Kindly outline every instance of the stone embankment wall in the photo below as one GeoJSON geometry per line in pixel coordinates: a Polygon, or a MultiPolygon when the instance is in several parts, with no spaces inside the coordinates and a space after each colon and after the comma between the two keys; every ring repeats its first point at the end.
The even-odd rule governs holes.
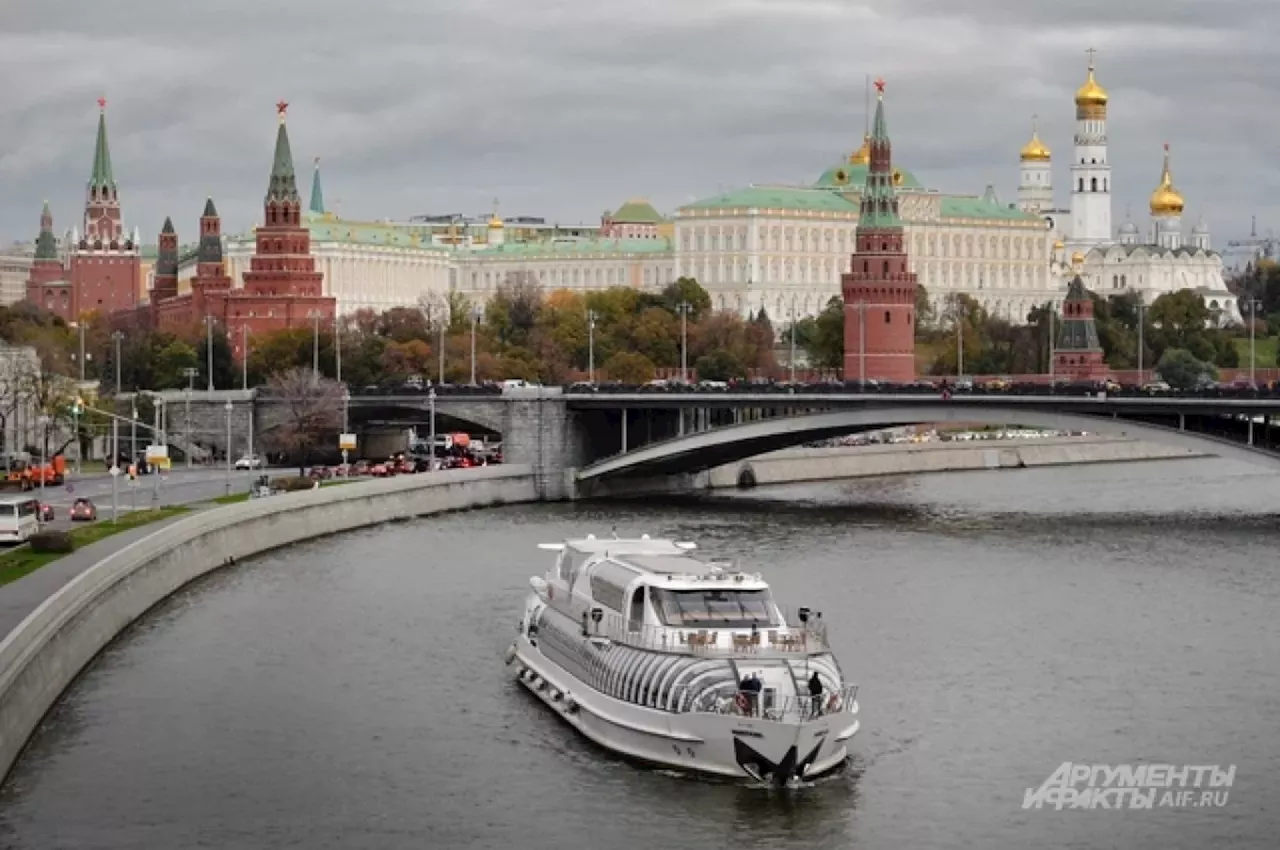
{"type": "Polygon", "coordinates": [[[538,500],[534,470],[526,466],[507,465],[355,483],[295,493],[198,512],[120,549],[68,583],[0,641],[0,778],[8,772],[41,719],[75,677],[117,634],[152,607],[194,579],[236,561],[300,541],[362,527],[446,511],[538,500]]]}
{"type": "Polygon", "coordinates": [[[710,470],[699,483],[702,487],[729,488],[751,483],[762,485],[879,476],[994,469],[1027,468],[1048,466],[1204,457],[1208,455],[1153,443],[1125,438],[1099,437],[1066,437],[1016,440],[983,440],[873,445],[854,447],[786,449],[710,470]]]}

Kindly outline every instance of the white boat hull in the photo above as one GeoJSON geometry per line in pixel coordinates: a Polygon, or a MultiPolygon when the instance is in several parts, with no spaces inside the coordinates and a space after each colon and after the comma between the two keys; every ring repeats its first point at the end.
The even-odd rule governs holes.
{"type": "Polygon", "coordinates": [[[700,773],[735,779],[766,780],[776,784],[815,778],[843,766],[848,756],[847,743],[859,728],[856,702],[847,710],[798,722],[781,722],[739,715],[704,712],[667,712],[615,699],[584,684],[548,658],[521,633],[506,655],[516,674],[516,679],[567,723],[596,744],[621,755],[674,770],[700,773]]]}

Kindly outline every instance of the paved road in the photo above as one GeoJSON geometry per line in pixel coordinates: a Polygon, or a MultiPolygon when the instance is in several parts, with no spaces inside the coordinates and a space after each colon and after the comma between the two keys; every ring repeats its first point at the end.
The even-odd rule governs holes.
{"type": "MultiPolygon", "coordinates": [[[[118,506],[121,514],[134,509],[150,509],[155,502],[158,482],[159,503],[163,506],[209,501],[227,493],[227,477],[225,467],[198,467],[193,469],[177,468],[162,476],[141,476],[131,485],[126,476],[121,476],[118,485],[118,506]]],[[[42,499],[55,508],[55,527],[65,526],[69,506],[78,498],[87,498],[94,502],[101,518],[109,518],[111,511],[112,481],[108,474],[79,475],[60,487],[46,486],[42,499]]],[[[253,479],[264,474],[275,476],[292,472],[296,475],[296,469],[272,469],[252,471],[233,471],[230,479],[231,493],[247,492],[253,479]]],[[[39,497],[41,492],[38,488],[31,493],[39,497]]]]}

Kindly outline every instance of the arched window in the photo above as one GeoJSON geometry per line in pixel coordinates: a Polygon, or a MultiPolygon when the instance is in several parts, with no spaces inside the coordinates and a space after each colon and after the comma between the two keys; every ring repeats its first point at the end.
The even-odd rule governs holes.
{"type": "Polygon", "coordinates": [[[1090,191],[1095,193],[1098,189],[1097,182],[1098,182],[1096,177],[1090,179],[1090,191]]]}
{"type": "Polygon", "coordinates": [[[884,313],[884,320],[885,324],[891,324],[891,312],[887,310],[884,313]]]}
{"type": "Polygon", "coordinates": [[[1078,191],[1083,193],[1084,189],[1084,179],[1080,178],[1078,181],[1078,191]]]}
{"type": "Polygon", "coordinates": [[[889,273],[889,261],[885,260],[883,264],[883,272],[886,277],[889,273]]]}

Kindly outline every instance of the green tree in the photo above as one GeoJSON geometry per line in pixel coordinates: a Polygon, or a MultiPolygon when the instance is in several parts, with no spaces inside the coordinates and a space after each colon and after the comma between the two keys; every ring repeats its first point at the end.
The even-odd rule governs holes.
{"type": "Polygon", "coordinates": [[[603,370],[609,380],[626,384],[637,385],[653,380],[655,373],[655,366],[648,358],[641,354],[623,351],[613,355],[603,364],[603,370]]]}
{"type": "MultiPolygon", "coordinates": [[[[235,362],[224,325],[214,325],[212,337],[214,387],[221,389],[238,388],[241,382],[240,370],[235,362]]],[[[201,382],[207,382],[209,334],[201,334],[196,347],[201,382]]]]}
{"type": "Polygon", "coordinates": [[[710,295],[694,278],[685,276],[679,278],[664,289],[661,298],[667,308],[674,313],[678,311],[678,306],[681,302],[690,304],[690,319],[695,320],[711,309],[712,303],[710,295]]]}
{"type": "Polygon", "coordinates": [[[805,349],[812,367],[822,369],[837,369],[843,367],[844,353],[844,333],[845,311],[842,299],[838,296],[830,299],[819,315],[813,320],[812,331],[807,334],[808,339],[805,349]]]}
{"type": "Polygon", "coordinates": [[[1156,367],[1157,374],[1174,389],[1191,390],[1196,388],[1206,381],[1216,379],[1217,372],[1213,365],[1200,360],[1187,349],[1170,348],[1163,353],[1156,367]]]}
{"type": "Polygon", "coordinates": [[[746,377],[747,370],[744,364],[732,352],[725,350],[716,350],[697,358],[693,365],[699,380],[726,381],[746,377]]]}
{"type": "Polygon", "coordinates": [[[154,364],[151,370],[151,389],[167,389],[184,387],[188,383],[183,373],[187,368],[199,368],[199,358],[196,349],[184,341],[176,338],[170,338],[154,355],[154,364]]]}
{"type": "Polygon", "coordinates": [[[917,338],[931,330],[936,322],[936,312],[933,306],[932,301],[926,288],[923,284],[917,284],[915,299],[915,326],[917,338]]]}

